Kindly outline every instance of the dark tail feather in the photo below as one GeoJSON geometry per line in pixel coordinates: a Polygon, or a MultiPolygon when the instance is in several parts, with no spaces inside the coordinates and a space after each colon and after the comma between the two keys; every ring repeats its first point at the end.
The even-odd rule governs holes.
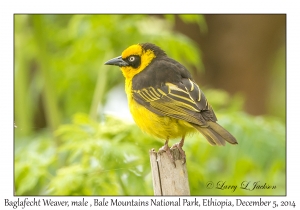
{"type": "Polygon", "coordinates": [[[238,144],[238,143],[234,136],[233,136],[225,129],[217,123],[215,122],[209,121],[207,122],[211,128],[221,136],[228,142],[231,144],[238,144]]]}
{"type": "Polygon", "coordinates": [[[221,126],[215,122],[209,121],[208,122],[208,127],[203,127],[196,125],[192,125],[202,134],[203,134],[210,144],[215,145],[222,145],[224,146],[226,141],[230,143],[231,144],[238,144],[237,140],[226,130],[221,126]]]}

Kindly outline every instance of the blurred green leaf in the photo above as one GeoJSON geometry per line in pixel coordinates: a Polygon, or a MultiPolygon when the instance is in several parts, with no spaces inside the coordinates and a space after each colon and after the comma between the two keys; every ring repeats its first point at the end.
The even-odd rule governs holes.
{"type": "Polygon", "coordinates": [[[197,23],[199,27],[202,32],[206,33],[208,29],[207,28],[206,22],[204,16],[202,15],[198,15],[184,14],[180,14],[179,17],[184,21],[188,23],[197,23]]]}

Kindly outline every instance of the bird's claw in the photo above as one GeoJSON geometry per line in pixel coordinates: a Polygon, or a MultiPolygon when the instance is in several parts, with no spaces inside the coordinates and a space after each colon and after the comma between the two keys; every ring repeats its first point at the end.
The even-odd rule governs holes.
{"type": "Polygon", "coordinates": [[[158,154],[160,154],[164,152],[166,152],[167,155],[171,161],[174,165],[176,168],[176,166],[175,162],[174,157],[171,152],[170,147],[166,144],[158,150],[158,154]]]}
{"type": "Polygon", "coordinates": [[[181,155],[182,160],[183,158],[183,163],[181,164],[185,164],[186,162],[186,157],[185,152],[182,148],[183,144],[182,146],[181,142],[177,143],[176,143],[170,148],[172,149],[177,147],[181,155]]]}

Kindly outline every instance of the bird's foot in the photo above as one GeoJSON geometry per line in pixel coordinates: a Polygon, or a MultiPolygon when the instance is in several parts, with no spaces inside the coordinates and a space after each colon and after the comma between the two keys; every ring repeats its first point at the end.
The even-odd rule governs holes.
{"type": "Polygon", "coordinates": [[[186,162],[186,158],[185,151],[181,148],[183,147],[183,143],[180,141],[179,143],[175,143],[171,148],[172,149],[177,147],[181,155],[181,158],[183,161],[182,165],[183,164],[187,163],[186,162]]]}
{"type": "Polygon", "coordinates": [[[171,161],[174,165],[176,167],[175,161],[170,149],[170,148],[166,142],[165,145],[158,150],[158,154],[162,154],[160,153],[166,152],[167,155],[171,161]]]}

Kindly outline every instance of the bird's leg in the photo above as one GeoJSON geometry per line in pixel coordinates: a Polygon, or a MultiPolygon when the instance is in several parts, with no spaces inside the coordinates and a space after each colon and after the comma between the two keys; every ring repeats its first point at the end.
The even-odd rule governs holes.
{"type": "Polygon", "coordinates": [[[173,155],[171,153],[170,146],[169,148],[168,143],[169,139],[168,138],[165,142],[164,146],[159,149],[158,153],[166,152],[166,153],[176,168],[176,166],[175,161],[173,155]]]}
{"type": "Polygon", "coordinates": [[[186,161],[186,157],[185,152],[182,148],[184,144],[185,135],[183,135],[182,138],[179,143],[174,144],[171,148],[172,149],[176,147],[177,147],[181,155],[183,160],[183,165],[186,161]]]}

